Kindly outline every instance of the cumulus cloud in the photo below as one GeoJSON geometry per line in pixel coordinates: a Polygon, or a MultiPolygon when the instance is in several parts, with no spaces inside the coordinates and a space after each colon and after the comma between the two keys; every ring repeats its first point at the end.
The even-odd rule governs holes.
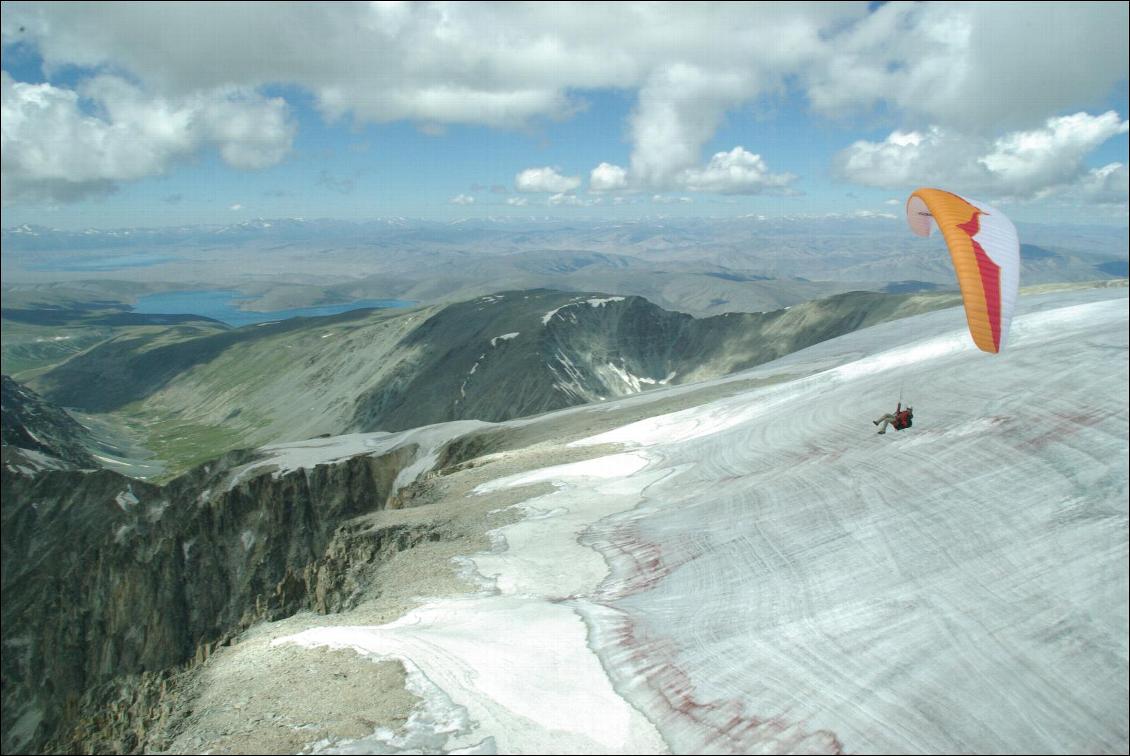
{"type": "Polygon", "coordinates": [[[622,167],[603,162],[591,171],[590,176],[589,189],[593,192],[607,192],[625,189],[628,185],[626,170],[622,167]]]}
{"type": "Polygon", "coordinates": [[[1076,190],[1084,201],[1102,205],[1115,205],[1126,206],[1130,192],[1130,174],[1126,165],[1119,163],[1112,163],[1100,168],[1091,170],[1076,183],[1076,190]]]}
{"type": "Polygon", "coordinates": [[[602,198],[598,197],[594,198],[582,197],[573,194],[563,193],[558,193],[548,198],[547,203],[552,206],[562,206],[585,207],[602,204],[602,198]]]}
{"type": "Polygon", "coordinates": [[[0,73],[0,90],[3,197],[5,203],[20,199],[72,200],[112,191],[117,183],[165,173],[173,162],[208,144],[215,147],[226,162],[236,168],[255,169],[275,164],[289,151],[294,133],[284,101],[226,87],[174,100],[150,96],[119,77],[101,76],[91,78],[78,91],[49,84],[18,83],[5,71],[0,73]],[[82,101],[94,104],[93,114],[82,101]]]}
{"type": "Polygon", "coordinates": [[[640,186],[661,188],[671,185],[676,175],[697,163],[702,145],[712,136],[723,119],[726,110],[757,91],[746,75],[734,74],[716,80],[714,72],[687,65],[673,65],[657,73],[640,91],[638,107],[631,120],[631,132],[635,146],[631,156],[630,168],[633,178],[640,186]]]}
{"type": "MultiPolygon", "coordinates": [[[[795,89],[815,110],[831,116],[879,112],[910,134],[934,124],[945,134],[974,134],[990,140],[1002,129],[1017,133],[1037,127],[1051,114],[1093,107],[1128,78],[1126,3],[886,3],[872,10],[865,3],[601,3],[405,3],[279,4],[268,15],[252,4],[6,4],[2,23],[5,45],[20,42],[36,47],[48,74],[74,65],[83,70],[126,71],[145,94],[145,110],[181,111],[196,97],[212,101],[215,113],[198,104],[214,131],[206,137],[193,132],[192,145],[211,139],[233,166],[258,167],[277,159],[280,142],[267,132],[257,145],[247,102],[235,106],[216,92],[252,93],[267,85],[288,84],[309,93],[325,118],[381,123],[410,119],[427,133],[441,134],[450,123],[521,129],[540,119],[566,119],[585,105],[576,93],[608,88],[639,93],[627,124],[631,152],[624,180],[640,190],[676,191],[689,171],[709,185],[713,179],[701,153],[730,112],[795,89]]],[[[106,132],[106,124],[74,117],[70,125],[77,131],[106,132]]],[[[615,177],[590,176],[593,191],[614,191],[615,177]]],[[[98,179],[89,178],[62,185],[95,189],[98,179]]],[[[125,178],[102,178],[103,189],[125,178]]]]}
{"type": "Polygon", "coordinates": [[[1049,119],[1043,129],[1009,133],[995,141],[991,152],[978,160],[1014,194],[1039,193],[1058,186],[1075,182],[1080,177],[1083,158],[1111,137],[1130,131],[1130,124],[1112,110],[1098,116],[1082,113],[1049,119]]]}
{"type": "Polygon", "coordinates": [[[279,83],[294,84],[310,92],[322,113],[329,119],[348,117],[364,123],[412,120],[432,133],[445,124],[464,123],[513,128],[526,126],[534,119],[566,119],[585,105],[570,92],[601,88],[640,89],[639,100],[630,124],[634,142],[630,168],[641,185],[661,186],[673,175],[700,162],[698,153],[730,108],[760,94],[776,90],[825,44],[824,37],[844,22],[866,15],[864,6],[842,6],[619,3],[599,6],[546,4],[423,3],[283,4],[267,16],[248,5],[232,4],[213,6],[128,4],[93,7],[17,6],[5,15],[5,40],[12,42],[17,27],[24,30],[19,37],[36,45],[49,70],[66,65],[127,69],[155,92],[182,94],[231,85],[253,88],[279,83]]]}
{"type": "Polygon", "coordinates": [[[835,170],[840,177],[856,183],[885,188],[936,185],[959,187],[964,191],[984,193],[1002,197],[1025,199],[1041,198],[1081,183],[1104,186],[1119,173],[1113,169],[1103,174],[1088,172],[1083,159],[1110,137],[1130,131],[1130,123],[1111,111],[1096,116],[1083,113],[1048,119],[1041,129],[1010,132],[994,139],[945,130],[936,126],[921,132],[894,131],[882,142],[858,141],[835,157],[835,170]]]}
{"type": "Polygon", "coordinates": [[[528,199],[524,197],[508,197],[506,200],[506,204],[519,207],[528,205],[528,199]]]}
{"type": "Polygon", "coordinates": [[[450,203],[458,205],[469,205],[475,203],[475,197],[461,193],[450,199],[450,203]]]}
{"type": "Polygon", "coordinates": [[[798,177],[789,173],[772,174],[763,158],[738,146],[728,152],[719,152],[713,155],[705,166],[684,168],[674,173],[665,170],[652,174],[650,179],[636,179],[636,174],[630,174],[624,168],[603,162],[591,171],[589,185],[590,192],[599,193],[630,189],[654,188],[725,194],[789,193],[789,187],[798,177]]]}
{"type": "Polygon", "coordinates": [[[693,203],[693,198],[682,196],[677,197],[657,194],[652,196],[651,200],[653,204],[674,204],[678,203],[687,204],[693,203]]]}
{"type": "Polygon", "coordinates": [[[515,186],[518,191],[531,193],[542,192],[559,194],[572,191],[581,185],[580,177],[568,177],[560,175],[553,167],[542,167],[523,170],[515,178],[515,186]]]}
{"type": "Polygon", "coordinates": [[[815,107],[826,112],[850,111],[884,102],[947,128],[985,133],[1001,127],[1022,127],[1057,111],[1101,100],[1127,78],[1128,12],[1127,4],[1050,2],[1018,6],[1005,3],[943,3],[887,4],[830,39],[828,47],[806,74],[808,96],[815,107]]]}
{"type": "Polygon", "coordinates": [[[834,171],[841,178],[854,183],[885,188],[902,187],[912,184],[946,183],[959,184],[983,180],[983,171],[979,169],[974,155],[970,154],[969,140],[934,127],[924,132],[893,131],[883,142],[857,141],[835,156],[834,171]]]}
{"type": "Polygon", "coordinates": [[[24,40],[35,44],[49,70],[68,65],[125,68],[156,91],[183,94],[233,84],[255,88],[276,83],[297,84],[313,94],[320,109],[330,118],[349,116],[372,123],[414,119],[428,133],[440,133],[445,124],[466,123],[517,127],[536,117],[566,117],[578,106],[565,94],[571,78],[589,78],[577,66],[588,55],[587,69],[600,70],[595,41],[547,36],[559,11],[440,3],[368,3],[284,4],[273,6],[269,15],[250,5],[220,4],[198,9],[190,4],[134,4],[96,7],[79,4],[70,9],[55,9],[49,4],[5,8],[4,42],[24,40]]]}
{"type": "Polygon", "coordinates": [[[237,203],[230,205],[229,210],[234,211],[239,211],[243,209],[243,205],[238,203],[237,203]]]}
{"type": "Polygon", "coordinates": [[[1115,162],[1096,169],[1089,170],[1070,186],[1048,198],[1049,203],[1067,208],[1080,209],[1084,207],[1101,211],[1103,215],[1121,219],[1123,224],[1130,209],[1130,172],[1125,164],[1115,162]]]}
{"type": "Polygon", "coordinates": [[[796,180],[796,176],[788,173],[776,174],[770,173],[766,164],[760,155],[753,154],[739,146],[728,152],[717,152],[703,169],[688,169],[679,178],[679,182],[691,191],[710,192],[722,194],[755,194],[784,191],[796,180]]]}

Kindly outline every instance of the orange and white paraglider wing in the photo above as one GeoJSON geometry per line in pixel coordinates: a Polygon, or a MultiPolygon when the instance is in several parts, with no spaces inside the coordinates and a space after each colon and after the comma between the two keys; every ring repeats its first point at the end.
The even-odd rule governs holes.
{"type": "Polygon", "coordinates": [[[921,236],[929,235],[932,223],[936,223],[947,243],[962,294],[970,333],[977,346],[987,352],[998,353],[1004,346],[1018,290],[1020,261],[1018,236],[1013,225],[1006,216],[985,204],[940,189],[922,188],[912,193],[907,202],[907,219],[912,231],[921,236]]]}

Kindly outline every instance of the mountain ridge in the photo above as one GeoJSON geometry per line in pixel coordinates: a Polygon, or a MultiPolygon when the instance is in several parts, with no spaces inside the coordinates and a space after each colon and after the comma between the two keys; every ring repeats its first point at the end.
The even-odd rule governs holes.
{"type": "Polygon", "coordinates": [[[401,310],[359,310],[325,318],[298,319],[203,334],[125,335],[95,346],[33,380],[31,385],[51,402],[81,412],[114,417],[136,429],[137,441],[163,457],[182,457],[175,471],[233,448],[353,431],[400,430],[448,420],[473,419],[493,422],[648,390],[656,386],[708,379],[748,367],[855,328],[958,303],[955,293],[889,295],[871,292],[850,293],[768,313],[727,314],[703,319],[665,310],[640,297],[542,290],[498,293],[446,306],[433,305],[401,310]]]}

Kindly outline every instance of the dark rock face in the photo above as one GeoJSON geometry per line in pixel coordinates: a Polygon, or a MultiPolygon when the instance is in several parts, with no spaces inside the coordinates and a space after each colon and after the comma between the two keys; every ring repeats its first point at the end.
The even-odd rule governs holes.
{"type": "Polygon", "coordinates": [[[466,419],[501,421],[632,392],[607,364],[653,381],[663,380],[670,371],[668,356],[679,336],[694,319],[684,314],[665,311],[639,297],[615,297],[536,290],[504,293],[446,307],[408,335],[403,342],[404,350],[416,350],[419,356],[403,363],[399,372],[358,397],[352,427],[359,430],[398,430],[447,420],[466,419]]]}
{"type": "MultiPolygon", "coordinates": [[[[446,307],[410,333],[401,345],[416,356],[401,363],[399,370],[358,397],[351,429],[363,431],[405,429],[448,420],[473,419],[496,422],[644,391],[661,385],[703,380],[751,367],[836,336],[898,316],[910,297],[868,292],[853,292],[768,313],[733,313],[701,319],[662,309],[642,298],[536,290],[503,293],[446,307]]],[[[935,307],[952,306],[954,298],[938,296],[935,307]]]]}
{"type": "Polygon", "coordinates": [[[29,388],[4,374],[0,379],[0,440],[3,446],[27,450],[48,456],[58,461],[57,467],[76,469],[92,469],[100,467],[84,446],[84,441],[89,441],[89,432],[62,409],[47,402],[29,388]]]}
{"type": "Polygon", "coordinates": [[[137,718],[159,717],[161,681],[179,666],[203,657],[256,621],[287,616],[301,609],[338,610],[349,605],[354,561],[378,560],[429,535],[416,533],[379,533],[363,539],[337,527],[353,516],[385,508],[397,473],[413,459],[415,449],[402,448],[379,457],[363,456],[274,477],[267,472],[226,489],[228,472],[254,455],[236,451],[158,488],[105,470],[94,472],[45,470],[33,475],[5,472],[2,485],[3,697],[3,751],[128,751],[142,746],[137,718]]]}

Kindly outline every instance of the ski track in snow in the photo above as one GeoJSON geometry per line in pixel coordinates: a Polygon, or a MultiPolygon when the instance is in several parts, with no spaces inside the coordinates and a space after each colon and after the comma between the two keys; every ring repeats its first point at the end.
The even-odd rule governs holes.
{"type": "Polygon", "coordinates": [[[406,658],[470,724],[448,732],[441,749],[477,748],[490,736],[500,752],[614,753],[681,752],[1125,752],[1127,747],[1128,369],[1128,315],[1125,289],[1022,298],[1006,352],[992,357],[975,350],[953,309],[856,332],[749,371],[742,376],[807,375],[629,425],[576,443],[622,443],[622,453],[492,481],[477,494],[549,480],[556,490],[522,503],[528,517],[498,531],[507,548],[469,558],[491,591],[429,602],[387,626],[319,628],[279,641],[356,648],[360,653],[406,658]],[[916,427],[879,436],[868,421],[889,410],[901,390],[915,409],[916,427]]]}

